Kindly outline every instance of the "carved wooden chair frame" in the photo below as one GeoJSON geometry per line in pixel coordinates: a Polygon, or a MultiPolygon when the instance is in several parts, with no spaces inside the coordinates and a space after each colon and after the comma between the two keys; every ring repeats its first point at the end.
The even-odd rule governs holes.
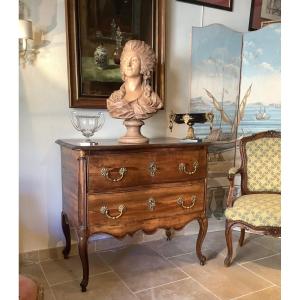
{"type": "MultiPolygon", "coordinates": [[[[234,194],[235,189],[234,182],[235,175],[239,173],[241,176],[241,195],[254,194],[281,194],[281,192],[268,192],[270,191],[262,192],[258,192],[250,191],[247,186],[247,163],[246,146],[247,142],[248,142],[263,138],[281,138],[281,133],[277,131],[272,130],[255,134],[251,136],[242,138],[240,142],[241,164],[240,168],[233,168],[229,170],[228,178],[229,182],[229,189],[227,201],[227,207],[232,207],[235,201],[234,194]]],[[[224,265],[228,267],[231,263],[233,251],[232,244],[232,229],[235,227],[240,227],[241,231],[239,241],[239,245],[243,247],[245,235],[245,230],[255,233],[261,233],[265,235],[269,235],[275,237],[281,237],[281,227],[263,226],[255,226],[242,221],[226,219],[225,232],[226,241],[227,245],[227,255],[224,261],[224,265]]]]}

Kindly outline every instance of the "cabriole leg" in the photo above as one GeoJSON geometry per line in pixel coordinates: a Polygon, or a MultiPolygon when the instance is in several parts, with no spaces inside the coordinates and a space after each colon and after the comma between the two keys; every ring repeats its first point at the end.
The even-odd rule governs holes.
{"type": "Polygon", "coordinates": [[[199,232],[196,244],[196,252],[199,259],[201,265],[204,265],[206,261],[206,257],[203,255],[201,251],[203,242],[207,232],[208,223],[208,219],[204,216],[200,218],[199,217],[198,221],[200,228],[199,227],[199,232]]]}
{"type": "Polygon", "coordinates": [[[232,224],[226,220],[225,236],[226,240],[227,248],[227,255],[224,261],[224,265],[228,267],[229,265],[230,267],[233,252],[232,241],[232,224]]]}
{"type": "Polygon", "coordinates": [[[71,243],[70,228],[68,218],[66,214],[62,211],[61,216],[61,220],[62,228],[66,241],[66,245],[62,252],[65,259],[67,259],[71,249],[71,243]]]}
{"type": "Polygon", "coordinates": [[[83,276],[82,280],[80,284],[82,292],[85,292],[88,284],[89,278],[89,265],[88,258],[87,245],[88,237],[85,229],[79,229],[78,232],[78,236],[79,240],[78,245],[79,255],[81,260],[83,272],[83,276]]]}
{"type": "Polygon", "coordinates": [[[245,234],[245,230],[243,227],[241,230],[239,241],[239,245],[242,247],[244,243],[245,234]]]}
{"type": "Polygon", "coordinates": [[[172,234],[172,233],[170,229],[166,229],[165,233],[166,231],[167,240],[169,240],[170,242],[172,234]]]}

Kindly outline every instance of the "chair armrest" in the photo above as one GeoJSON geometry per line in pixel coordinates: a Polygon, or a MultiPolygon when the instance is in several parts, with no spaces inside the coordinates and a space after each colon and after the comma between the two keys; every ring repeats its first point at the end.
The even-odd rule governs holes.
{"type": "Polygon", "coordinates": [[[227,200],[227,207],[232,207],[233,205],[234,200],[233,196],[234,194],[234,179],[236,174],[241,173],[241,168],[231,167],[228,173],[229,187],[229,188],[227,200]]]}

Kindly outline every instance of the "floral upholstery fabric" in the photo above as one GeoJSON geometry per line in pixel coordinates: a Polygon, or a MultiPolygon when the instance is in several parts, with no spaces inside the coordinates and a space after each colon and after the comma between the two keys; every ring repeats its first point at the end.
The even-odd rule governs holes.
{"type": "Polygon", "coordinates": [[[281,138],[262,138],[257,140],[246,142],[247,168],[247,186],[250,191],[260,192],[264,191],[275,192],[281,192],[281,138]]]}
{"type": "Polygon", "coordinates": [[[234,202],[234,206],[226,209],[225,214],[226,218],[232,220],[239,221],[243,221],[249,224],[256,226],[268,226],[281,227],[281,194],[250,194],[248,195],[244,195],[240,197],[234,202]]]}

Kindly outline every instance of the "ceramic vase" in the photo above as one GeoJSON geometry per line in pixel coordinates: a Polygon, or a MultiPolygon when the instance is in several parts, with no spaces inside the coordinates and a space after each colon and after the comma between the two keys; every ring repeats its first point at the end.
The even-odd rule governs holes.
{"type": "Polygon", "coordinates": [[[104,44],[100,44],[96,49],[94,53],[95,64],[101,69],[105,69],[108,65],[108,56],[106,48],[102,45],[104,44]]]}

